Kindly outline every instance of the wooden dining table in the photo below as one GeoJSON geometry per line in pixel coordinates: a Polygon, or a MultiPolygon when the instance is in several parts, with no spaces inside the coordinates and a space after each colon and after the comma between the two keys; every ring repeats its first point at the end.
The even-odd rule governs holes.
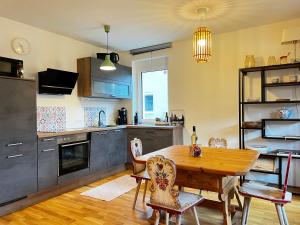
{"type": "Polygon", "coordinates": [[[218,193],[219,201],[211,200],[206,200],[203,204],[207,206],[211,206],[219,209],[223,211],[224,225],[232,225],[232,214],[241,209],[241,204],[238,206],[231,205],[231,200],[237,192],[236,186],[237,184],[237,178],[240,176],[245,176],[250,170],[259,156],[259,152],[252,150],[230,149],[226,149],[202,147],[202,156],[197,158],[190,155],[190,146],[180,145],[175,145],[147,154],[143,155],[137,158],[137,162],[145,164],[150,157],[158,155],[162,155],[167,158],[173,160],[176,165],[177,172],[175,184],[182,187],[186,187],[209,191],[218,193]]]}

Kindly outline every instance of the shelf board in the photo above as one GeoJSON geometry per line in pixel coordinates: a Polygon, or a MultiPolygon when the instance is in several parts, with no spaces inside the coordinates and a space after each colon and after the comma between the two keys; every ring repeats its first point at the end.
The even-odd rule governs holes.
{"type": "Polygon", "coordinates": [[[292,118],[294,119],[262,119],[262,121],[279,121],[294,122],[300,122],[300,119],[292,118]]]}
{"type": "Polygon", "coordinates": [[[276,70],[286,69],[299,68],[300,70],[300,63],[287,63],[289,64],[284,64],[268,66],[253,67],[249,68],[242,68],[241,67],[240,72],[244,73],[251,72],[257,72],[261,71],[276,70]]]}
{"type": "Polygon", "coordinates": [[[290,101],[267,101],[261,102],[263,101],[257,102],[240,102],[240,104],[282,104],[289,103],[291,104],[296,103],[300,103],[300,100],[292,100],[290,101]]]}
{"type": "Polygon", "coordinates": [[[260,173],[270,174],[279,175],[279,172],[276,168],[276,171],[266,170],[251,169],[251,172],[255,172],[260,173]]]}
{"type": "Polygon", "coordinates": [[[268,83],[264,84],[264,87],[275,87],[290,86],[300,86],[300,82],[282,82],[278,83],[268,83]]]}
{"type": "Polygon", "coordinates": [[[252,127],[254,128],[241,127],[242,130],[260,130],[263,128],[261,127],[252,127]]]}
{"type": "Polygon", "coordinates": [[[300,140],[300,136],[298,137],[294,136],[296,137],[289,137],[291,136],[287,137],[276,137],[272,136],[274,137],[270,136],[262,136],[263,139],[268,139],[283,140],[294,140],[295,141],[300,140]]]}

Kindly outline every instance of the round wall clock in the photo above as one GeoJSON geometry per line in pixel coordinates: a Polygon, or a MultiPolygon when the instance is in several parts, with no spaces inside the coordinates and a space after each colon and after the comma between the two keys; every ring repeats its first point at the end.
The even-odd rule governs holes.
{"type": "Polygon", "coordinates": [[[19,55],[26,55],[30,53],[30,42],[24,38],[16,38],[12,40],[11,45],[12,48],[15,53],[19,55]]]}

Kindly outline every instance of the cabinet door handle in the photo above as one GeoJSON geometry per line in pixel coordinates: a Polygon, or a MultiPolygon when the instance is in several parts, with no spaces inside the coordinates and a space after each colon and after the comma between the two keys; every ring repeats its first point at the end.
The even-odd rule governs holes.
{"type": "Polygon", "coordinates": [[[7,147],[11,147],[23,145],[23,143],[21,142],[17,143],[15,143],[7,144],[7,147]]]}
{"type": "Polygon", "coordinates": [[[49,152],[57,150],[55,149],[44,149],[46,150],[42,150],[42,152],[49,152]]]}
{"type": "Polygon", "coordinates": [[[102,133],[97,133],[97,135],[105,135],[109,133],[107,132],[100,132],[102,133]]]}
{"type": "Polygon", "coordinates": [[[85,144],[89,144],[89,141],[84,141],[82,142],[78,142],[70,144],[67,144],[61,145],[62,148],[67,147],[79,145],[85,144]]]}
{"type": "Polygon", "coordinates": [[[8,159],[13,158],[22,157],[24,155],[22,154],[17,154],[19,155],[15,155],[7,156],[8,159]]]}
{"type": "Polygon", "coordinates": [[[43,142],[52,141],[56,140],[54,139],[56,138],[45,138],[47,139],[42,139],[43,142]]]}
{"type": "Polygon", "coordinates": [[[121,132],[121,130],[114,130],[114,132],[121,132]]]}

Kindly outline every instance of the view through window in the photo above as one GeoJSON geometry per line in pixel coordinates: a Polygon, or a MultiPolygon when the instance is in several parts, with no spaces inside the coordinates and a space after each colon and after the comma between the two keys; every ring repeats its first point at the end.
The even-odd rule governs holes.
{"type": "Polygon", "coordinates": [[[143,119],[165,118],[165,113],[168,112],[168,70],[158,70],[160,71],[142,72],[141,76],[142,86],[142,92],[143,114],[143,119]]]}

